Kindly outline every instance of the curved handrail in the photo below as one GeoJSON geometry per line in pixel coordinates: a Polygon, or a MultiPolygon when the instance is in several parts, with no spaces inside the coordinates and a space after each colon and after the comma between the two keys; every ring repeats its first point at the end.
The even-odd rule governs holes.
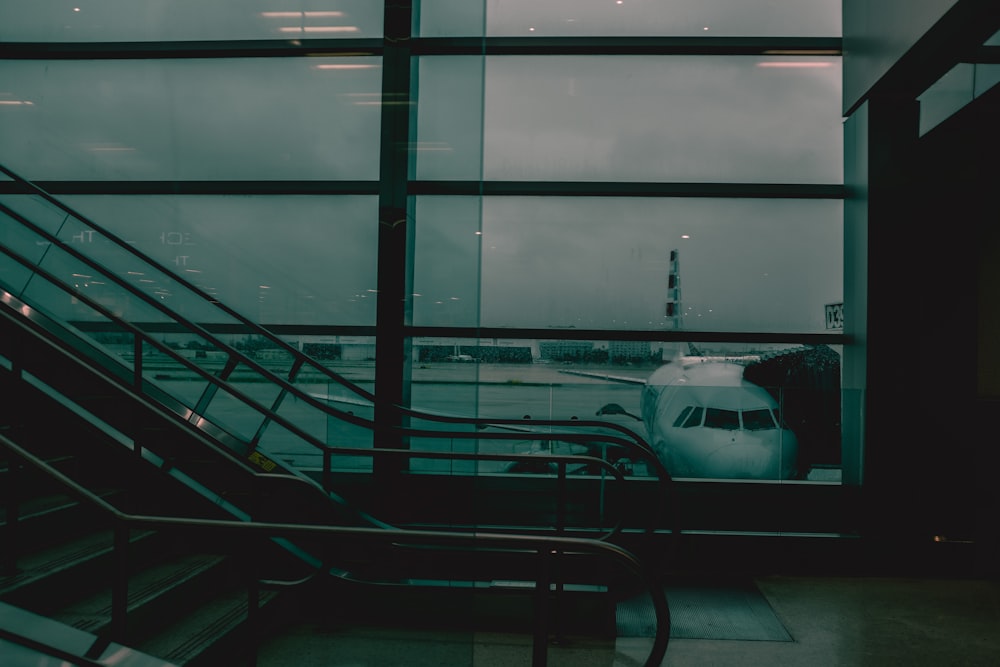
{"type": "MultiPolygon", "coordinates": [[[[205,302],[210,304],[294,358],[296,362],[304,364],[366,400],[376,402],[375,394],[352,382],[280,338],[268,329],[244,316],[155,260],[57,199],[41,188],[0,164],[0,171],[21,185],[28,187],[32,192],[89,227],[107,240],[145,264],[152,267],[205,302]]],[[[262,366],[216,338],[201,326],[189,321],[116,276],[110,275],[118,284],[145,301],[227,351],[239,355],[240,360],[262,374],[273,375],[262,366]]],[[[439,415],[396,405],[404,415],[429,421],[489,425],[494,424],[525,425],[528,421],[515,419],[493,419],[439,415]]],[[[599,421],[533,420],[530,425],[541,425],[610,428],[636,440],[644,454],[649,454],[654,461],[658,461],[651,447],[637,434],[623,425],[599,421]]],[[[49,234],[0,203],[0,210],[45,236],[78,259],[103,272],[106,268],[49,234]]],[[[274,375],[274,381],[284,387],[284,379],[274,375]]]]}
{"type": "MultiPolygon", "coordinates": [[[[390,456],[437,459],[511,461],[536,461],[547,460],[557,463],[580,463],[600,467],[624,484],[627,478],[607,460],[579,455],[516,454],[492,454],[477,452],[438,452],[402,449],[379,448],[375,449],[334,447],[314,439],[309,443],[322,451],[325,459],[334,455],[355,456],[390,456]]],[[[325,478],[325,474],[331,467],[324,462],[324,484],[317,484],[313,479],[293,474],[264,473],[254,469],[245,460],[235,456],[225,444],[219,446],[211,435],[202,429],[196,428],[191,431],[203,446],[211,448],[238,465],[255,479],[288,479],[322,492],[332,499],[336,496],[331,484],[325,478]]],[[[148,399],[146,392],[139,391],[133,386],[119,382],[118,378],[99,365],[95,366],[74,355],[77,362],[110,381],[117,383],[137,400],[141,401],[145,409],[153,411],[166,418],[174,417],[174,423],[179,427],[191,426],[187,419],[176,419],[177,413],[168,407],[161,411],[162,401],[148,399]]],[[[467,439],[479,438],[480,434],[468,432],[436,431],[432,432],[413,429],[396,429],[411,437],[467,439]]],[[[624,519],[620,519],[601,539],[608,539],[621,533],[624,519]]],[[[501,432],[490,435],[496,439],[525,439],[520,433],[501,432]]],[[[385,523],[360,511],[360,516],[371,525],[389,526],[385,523]]],[[[48,339],[51,343],[59,345],[61,341],[56,337],[48,339]]],[[[651,532],[656,527],[652,521],[648,527],[651,532]]],[[[0,298],[0,303],[9,306],[6,299],[0,298]]],[[[583,434],[575,434],[577,438],[589,438],[583,434]]],[[[302,438],[312,438],[306,433],[302,433],[302,438]]],[[[559,511],[564,509],[560,504],[559,511]]]]}
{"type": "MultiPolygon", "coordinates": [[[[668,646],[670,630],[670,613],[663,587],[638,558],[626,549],[610,543],[582,538],[533,536],[529,535],[478,533],[473,535],[458,532],[324,526],[282,523],[260,523],[142,515],[125,513],[28,452],[0,433],[0,445],[62,485],[75,496],[101,510],[114,521],[116,529],[116,548],[127,549],[127,539],[121,539],[120,533],[131,529],[209,531],[213,533],[245,534],[268,538],[327,537],[337,536],[369,541],[381,546],[389,546],[401,542],[420,544],[439,549],[460,548],[488,549],[498,553],[536,553],[541,556],[559,553],[586,553],[606,556],[618,562],[641,582],[651,596],[656,616],[656,633],[650,654],[644,664],[648,667],[660,666],[668,646]]],[[[120,571],[112,593],[112,623],[115,628],[124,628],[127,609],[127,578],[120,571]]],[[[548,590],[548,583],[543,574],[536,581],[536,590],[548,590]]],[[[544,614],[536,614],[536,624],[545,623],[544,614]]],[[[535,642],[546,635],[536,627],[535,642]]]]}
{"type": "MultiPolygon", "coordinates": [[[[91,267],[148,305],[224,351],[230,359],[255,371],[285,392],[332,417],[379,433],[419,437],[425,430],[378,423],[339,409],[311,395],[224,342],[202,326],[182,316],[67,243],[0,202],[0,210],[77,260],[91,267]]],[[[623,447],[647,463],[671,498],[668,504],[673,515],[671,528],[675,534],[680,532],[671,476],[650,445],[638,434],[621,424],[591,420],[554,420],[492,419],[441,415],[397,406],[401,413],[412,418],[454,424],[466,424],[481,429],[493,426],[550,427],[569,429],[567,433],[552,431],[541,434],[525,431],[521,439],[581,442],[575,434],[585,428],[616,431],[622,439],[607,439],[600,434],[591,432],[588,439],[623,447]]],[[[295,359],[293,368],[309,367],[368,401],[375,402],[375,395],[345,378],[208,294],[187,280],[66,205],[29,181],[0,164],[0,171],[62,211],[88,226],[108,241],[235,320],[256,334],[262,336],[295,359]]],[[[302,431],[272,410],[260,405],[232,386],[185,359],[138,328],[113,314],[79,292],[73,292],[74,298],[83,301],[109,319],[124,326],[217,387],[225,387],[225,391],[264,416],[264,425],[276,422],[313,446],[322,449],[326,445],[310,437],[304,437],[302,431]]],[[[15,257],[25,268],[42,273],[41,267],[23,258],[15,257]]],[[[61,288],[70,291],[58,278],[47,273],[47,279],[61,288]]],[[[489,440],[500,434],[491,433],[489,440]]],[[[448,437],[457,437],[450,431],[448,437]]]]}
{"type": "MultiPolygon", "coordinates": [[[[218,378],[156,339],[129,321],[119,318],[106,307],[84,294],[77,293],[46,269],[34,265],[10,249],[0,245],[0,251],[34,272],[132,334],[208,382],[217,385],[223,384],[227,393],[254,410],[266,420],[280,425],[303,442],[324,453],[343,451],[341,447],[332,447],[304,431],[295,424],[255,400],[229,383],[218,378]]],[[[656,456],[630,440],[616,436],[585,431],[578,420],[570,422],[576,429],[571,432],[503,431],[490,433],[453,431],[436,431],[384,424],[325,405],[327,414],[377,433],[391,433],[414,438],[477,439],[502,440],[554,440],[586,445],[597,443],[620,447],[637,453],[655,466],[663,466],[656,456]]],[[[676,504],[672,496],[673,488],[669,474],[664,470],[657,478],[665,497],[669,497],[668,505],[674,512],[676,504]]],[[[135,377],[132,384],[127,384],[119,377],[113,373],[105,375],[122,386],[148,394],[141,377],[135,377]]],[[[5,292],[2,300],[16,310],[15,297],[5,292]]],[[[657,506],[651,520],[649,530],[655,529],[656,514],[661,508],[657,506]]],[[[194,413],[185,413],[171,408],[188,422],[194,413]]],[[[544,426],[557,420],[535,420],[536,425],[544,426]]],[[[292,385],[287,385],[299,394],[308,395],[292,385]]],[[[605,426],[604,422],[594,422],[594,427],[605,426]]],[[[517,424],[520,420],[498,420],[517,424]]],[[[333,492],[329,485],[323,484],[328,493],[333,492]]],[[[137,366],[134,373],[140,374],[142,369],[137,366]]],[[[164,403],[162,396],[157,401],[164,403]]],[[[680,532],[675,524],[674,531],[680,532]]]]}
{"type": "MultiPolygon", "coordinates": [[[[440,452],[400,449],[376,448],[354,448],[334,447],[318,441],[312,443],[324,452],[324,477],[321,485],[312,478],[293,474],[277,474],[260,472],[224,445],[216,442],[210,434],[201,429],[190,429],[190,434],[204,446],[210,447],[228,460],[237,464],[247,474],[258,480],[289,479],[318,491],[345,507],[350,507],[333,489],[333,484],[325,475],[332,467],[327,459],[337,456],[364,456],[371,457],[388,456],[448,460],[551,462],[565,465],[573,463],[585,465],[602,470],[623,485],[626,481],[624,475],[607,460],[575,454],[571,455],[527,454],[491,454],[480,452],[440,452]]],[[[143,408],[172,421],[178,427],[188,428],[190,424],[187,419],[179,419],[177,413],[164,406],[161,401],[151,399],[131,385],[121,384],[122,388],[135,400],[141,402],[143,408]]],[[[425,437],[467,439],[482,437],[476,433],[445,431],[418,431],[414,429],[401,429],[409,437],[425,437]]],[[[66,356],[111,382],[118,380],[101,366],[88,363],[86,359],[67,351],[66,356]]],[[[608,540],[621,534],[626,519],[622,516],[597,539],[608,540]]],[[[359,518],[371,525],[388,526],[388,524],[355,508],[359,518]]],[[[563,517],[566,509],[565,489],[560,486],[560,497],[556,499],[556,511],[563,517]]],[[[517,433],[501,432],[492,435],[497,439],[520,440],[525,436],[517,433]]],[[[646,528],[651,534],[657,526],[651,514],[646,528]]],[[[48,340],[60,350],[63,342],[57,335],[48,340]]],[[[574,434],[575,438],[588,442],[592,439],[584,434],[574,434]]],[[[565,469],[559,469],[560,478],[565,478],[565,469]]],[[[28,328],[29,322],[21,325],[28,328]]]]}

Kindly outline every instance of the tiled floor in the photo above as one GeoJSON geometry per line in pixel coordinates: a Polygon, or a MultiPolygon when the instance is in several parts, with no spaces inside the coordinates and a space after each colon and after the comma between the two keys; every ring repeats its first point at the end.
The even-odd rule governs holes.
{"type": "MultiPolygon", "coordinates": [[[[663,665],[676,666],[857,666],[1000,666],[1000,580],[769,576],[756,579],[757,584],[793,641],[759,641],[672,639],[663,665]]],[[[530,637],[483,633],[438,633],[361,629],[350,630],[302,624],[263,645],[257,667],[377,667],[403,665],[494,667],[531,664],[530,637]]],[[[651,640],[634,638],[606,640],[579,638],[550,649],[548,663],[554,667],[637,667],[644,664],[651,640]]]]}
{"type": "MultiPolygon", "coordinates": [[[[671,640],[664,665],[735,666],[776,665],[791,667],[820,665],[937,667],[952,666],[1000,666],[1000,581],[941,580],[876,578],[817,578],[769,577],[758,579],[757,584],[792,637],[792,642],[709,641],[688,639],[671,640]]],[[[618,653],[641,660],[642,652],[620,640],[618,653]]]]}

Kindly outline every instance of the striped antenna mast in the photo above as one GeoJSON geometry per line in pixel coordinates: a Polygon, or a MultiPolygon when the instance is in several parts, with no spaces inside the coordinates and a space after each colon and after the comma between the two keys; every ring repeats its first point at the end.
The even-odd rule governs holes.
{"type": "Polygon", "coordinates": [[[667,320],[669,328],[679,330],[683,328],[683,318],[681,298],[679,263],[679,251],[673,248],[670,252],[669,271],[667,281],[667,298],[665,306],[665,316],[667,320]]]}

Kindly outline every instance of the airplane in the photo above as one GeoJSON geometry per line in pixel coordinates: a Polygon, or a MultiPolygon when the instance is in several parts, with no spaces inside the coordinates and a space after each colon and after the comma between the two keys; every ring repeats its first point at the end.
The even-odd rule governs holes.
{"type": "MultiPolygon", "coordinates": [[[[798,438],[781,420],[777,401],[762,387],[743,378],[743,372],[747,365],[761,358],[754,355],[720,356],[678,354],[644,379],[637,377],[619,376],[598,371],[562,369],[561,373],[641,385],[640,414],[631,414],[615,402],[603,406],[595,413],[599,420],[620,424],[630,428],[647,441],[672,477],[759,480],[793,479],[798,473],[798,438]]],[[[372,406],[369,401],[314,393],[315,398],[336,402],[372,406]]],[[[534,443],[529,453],[554,453],[553,443],[534,443]]],[[[510,425],[503,427],[513,430],[535,431],[528,419],[521,428],[510,425]]],[[[631,460],[615,461],[622,470],[631,472],[631,460]]],[[[512,466],[510,472],[526,472],[517,466],[512,466]]],[[[588,447],[580,452],[595,455],[588,447]]]]}
{"type": "Polygon", "coordinates": [[[476,360],[473,356],[466,354],[456,354],[445,357],[445,360],[451,362],[473,362],[476,360]]]}
{"type": "Polygon", "coordinates": [[[641,385],[640,414],[631,414],[615,403],[602,406],[595,414],[602,419],[630,427],[647,440],[673,478],[755,479],[759,480],[792,479],[798,474],[798,438],[781,420],[777,402],[764,388],[743,378],[746,365],[762,360],[759,355],[704,355],[691,346],[697,354],[685,355],[680,352],[645,379],[593,371],[565,370],[560,372],[625,383],[641,385]]]}
{"type": "Polygon", "coordinates": [[[777,403],[767,390],[743,378],[745,363],[726,359],[721,360],[680,357],[654,371],[646,381],[641,393],[641,416],[650,444],[673,477],[733,479],[790,479],[797,475],[798,440],[794,433],[781,422],[777,403]]]}

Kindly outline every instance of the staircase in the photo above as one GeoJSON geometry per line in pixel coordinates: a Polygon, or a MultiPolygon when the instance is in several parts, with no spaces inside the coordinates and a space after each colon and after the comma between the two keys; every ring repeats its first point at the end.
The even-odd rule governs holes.
{"type": "MultiPolygon", "coordinates": [[[[534,664],[543,664],[550,613],[544,609],[571,589],[580,594],[573,608],[594,610],[598,627],[606,627],[620,577],[649,577],[631,554],[606,542],[570,538],[563,522],[549,534],[482,534],[475,522],[464,532],[398,529],[335,493],[331,475],[334,455],[376,456],[405,454],[394,450],[337,448],[284,416],[283,403],[288,396],[317,413],[369,431],[375,443],[388,428],[302,392],[294,380],[306,368],[363,402],[376,397],[301,353],[20,179],[30,196],[0,203],[0,396],[0,444],[8,456],[2,474],[5,503],[0,601],[96,638],[92,654],[116,641],[177,665],[252,664],[260,628],[275,609],[327,615],[331,596],[341,601],[336,611],[389,608],[405,600],[458,598],[440,608],[452,610],[482,609],[466,619],[497,621],[492,612],[517,599],[507,618],[525,618],[527,608],[541,609],[521,631],[534,632],[534,664]],[[198,321],[221,322],[267,340],[288,354],[288,374],[280,376],[227,345],[198,321]],[[319,480],[286,465],[267,448],[278,440],[316,449],[324,463],[319,480]],[[160,340],[163,331],[180,332],[226,361],[218,368],[185,356],[160,340]],[[266,405],[246,395],[231,378],[247,375],[273,389],[266,405]],[[100,258],[82,254],[69,240],[83,232],[101,237],[100,258]],[[182,391],[159,382],[164,362],[193,379],[182,391]],[[608,578],[594,558],[622,563],[623,572],[608,578]],[[105,344],[111,335],[127,342],[128,355],[105,344]],[[559,577],[552,575],[551,554],[558,555],[559,577]],[[84,291],[71,277],[89,281],[84,291]]],[[[553,432],[566,441],[623,448],[633,457],[659,464],[647,445],[628,430],[603,423],[533,421],[546,432],[533,434],[518,420],[477,420],[404,411],[417,426],[391,430],[410,439],[553,439],[553,432]]],[[[619,480],[625,479],[605,460],[575,457],[619,480]]],[[[564,480],[567,457],[550,457],[564,480]]],[[[652,650],[651,660],[666,650],[666,634],[652,650]]],[[[424,451],[405,455],[452,457],[464,455],[424,451]]],[[[618,526],[596,534],[606,540],[618,526]]]]}

